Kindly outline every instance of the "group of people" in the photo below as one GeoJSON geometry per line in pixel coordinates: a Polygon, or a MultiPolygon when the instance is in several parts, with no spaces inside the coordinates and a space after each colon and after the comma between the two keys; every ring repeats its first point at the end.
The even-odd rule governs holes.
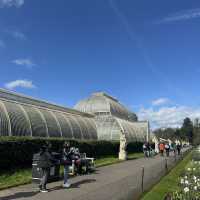
{"type": "Polygon", "coordinates": [[[167,142],[163,143],[165,142],[160,142],[159,145],[159,151],[161,156],[164,156],[164,152],[165,152],[167,157],[169,157],[170,151],[173,151],[174,153],[175,156],[178,152],[178,155],[180,155],[181,151],[181,144],[179,143],[176,144],[175,142],[170,144],[168,143],[170,142],[167,142]]]}
{"type": "Polygon", "coordinates": [[[145,158],[146,157],[150,157],[152,155],[153,149],[150,143],[149,142],[145,142],[143,145],[143,150],[145,158]]]}
{"type": "Polygon", "coordinates": [[[40,182],[39,186],[40,192],[48,192],[47,188],[46,188],[48,177],[50,170],[51,166],[55,164],[56,162],[60,162],[64,167],[64,181],[63,186],[64,188],[68,188],[71,186],[68,180],[69,168],[70,165],[72,165],[72,161],[74,161],[75,166],[76,164],[77,172],[80,173],[81,173],[83,164],[87,164],[82,162],[86,162],[85,160],[83,161],[82,160],[78,149],[74,148],[70,148],[70,144],[67,142],[65,143],[64,143],[62,151],[61,159],[59,160],[56,159],[52,156],[50,148],[48,146],[44,145],[40,148],[39,156],[38,167],[41,168],[42,174],[41,182],[40,182]]]}
{"type": "Polygon", "coordinates": [[[170,151],[173,151],[175,156],[176,154],[180,155],[181,151],[181,145],[182,147],[181,143],[177,143],[173,142],[174,143],[164,142],[160,142],[158,145],[158,150],[155,150],[155,144],[153,144],[153,145],[148,142],[146,142],[143,144],[143,148],[144,156],[146,157],[150,157],[156,153],[160,153],[161,156],[164,156],[164,152],[168,158],[170,154],[170,151]]]}

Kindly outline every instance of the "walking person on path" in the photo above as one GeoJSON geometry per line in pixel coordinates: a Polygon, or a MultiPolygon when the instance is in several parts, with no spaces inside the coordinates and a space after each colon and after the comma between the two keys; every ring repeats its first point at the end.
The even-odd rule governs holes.
{"type": "Polygon", "coordinates": [[[143,145],[143,152],[145,157],[148,157],[147,150],[147,144],[146,141],[143,145]]]}
{"type": "Polygon", "coordinates": [[[63,147],[62,158],[64,169],[64,180],[63,187],[65,188],[69,188],[71,185],[68,180],[69,166],[72,165],[72,158],[73,152],[70,151],[70,145],[67,141],[66,143],[64,143],[63,147]]]}
{"type": "Polygon", "coordinates": [[[161,142],[159,145],[159,147],[160,155],[163,156],[164,154],[163,155],[165,147],[164,143],[161,142]]]}
{"type": "Polygon", "coordinates": [[[181,151],[181,144],[179,143],[178,142],[177,147],[178,155],[180,155],[181,151]]]}
{"type": "Polygon", "coordinates": [[[172,148],[174,153],[174,156],[176,156],[177,147],[175,142],[174,141],[171,145],[172,148]]]}
{"type": "Polygon", "coordinates": [[[54,159],[53,159],[51,155],[48,151],[48,150],[47,146],[43,145],[40,150],[39,154],[39,158],[38,167],[42,169],[42,176],[41,181],[39,185],[40,192],[48,192],[47,188],[46,187],[48,177],[50,170],[51,165],[52,167],[52,163],[56,160],[54,159]]]}
{"type": "Polygon", "coordinates": [[[147,153],[148,157],[150,157],[151,147],[149,142],[147,142],[147,153]]]}
{"type": "Polygon", "coordinates": [[[166,143],[165,146],[166,156],[169,157],[170,148],[169,143],[166,143]]]}

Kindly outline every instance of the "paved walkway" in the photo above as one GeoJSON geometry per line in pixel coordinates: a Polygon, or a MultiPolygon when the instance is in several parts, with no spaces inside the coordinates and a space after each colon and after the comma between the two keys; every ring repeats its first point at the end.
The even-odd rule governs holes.
{"type": "Polygon", "coordinates": [[[95,173],[88,175],[78,176],[69,180],[73,186],[69,189],[63,189],[61,186],[63,182],[57,182],[46,185],[50,189],[49,193],[39,193],[36,185],[32,184],[6,190],[0,191],[0,199],[3,200],[70,200],[132,200],[137,199],[142,192],[142,167],[144,167],[144,176],[143,183],[144,187],[144,191],[154,184],[164,175],[166,171],[166,167],[171,168],[178,159],[171,155],[169,158],[157,156],[153,158],[144,158],[133,160],[99,168],[97,170],[95,173]]]}

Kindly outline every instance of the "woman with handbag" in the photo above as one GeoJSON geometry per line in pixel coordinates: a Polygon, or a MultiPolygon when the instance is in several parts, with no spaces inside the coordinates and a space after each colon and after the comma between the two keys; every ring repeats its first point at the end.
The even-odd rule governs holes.
{"type": "Polygon", "coordinates": [[[72,163],[72,154],[73,154],[70,150],[70,144],[66,142],[65,142],[63,146],[62,158],[64,167],[64,182],[63,187],[65,188],[69,188],[71,185],[68,181],[69,165],[73,164],[72,163]]]}

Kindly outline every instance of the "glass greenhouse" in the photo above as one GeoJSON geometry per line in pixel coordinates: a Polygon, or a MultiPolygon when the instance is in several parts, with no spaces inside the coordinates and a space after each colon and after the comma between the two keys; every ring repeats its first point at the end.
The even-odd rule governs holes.
{"type": "Polygon", "coordinates": [[[94,140],[120,140],[121,134],[125,135],[127,141],[144,141],[148,138],[149,130],[149,126],[148,122],[142,122],[138,121],[136,114],[131,112],[116,99],[102,92],[93,94],[87,99],[81,101],[72,109],[60,106],[12,92],[0,88],[0,136],[21,136],[44,137],[63,137],[69,139],[94,140]]]}
{"type": "Polygon", "coordinates": [[[15,93],[0,89],[0,136],[22,136],[45,137],[63,137],[71,139],[97,140],[97,131],[95,122],[93,116],[89,114],[80,112],[75,110],[52,104],[15,93]]]}
{"type": "Polygon", "coordinates": [[[148,140],[149,136],[149,123],[146,121],[138,121],[136,114],[130,111],[125,107],[116,99],[102,92],[97,93],[93,93],[89,98],[79,101],[74,108],[82,112],[93,114],[95,115],[95,120],[97,128],[98,139],[107,140],[120,140],[120,135],[124,134],[127,141],[140,141],[142,142],[148,140]]]}

